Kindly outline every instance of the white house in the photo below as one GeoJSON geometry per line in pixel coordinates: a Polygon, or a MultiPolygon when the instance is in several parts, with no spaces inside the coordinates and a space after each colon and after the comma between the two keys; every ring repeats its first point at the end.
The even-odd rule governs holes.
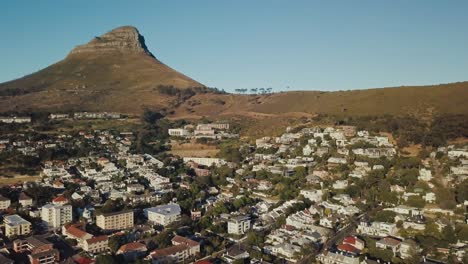
{"type": "Polygon", "coordinates": [[[148,221],[159,225],[166,226],[172,223],[180,220],[181,213],[181,209],[179,205],[174,203],[170,203],[170,204],[153,207],[145,209],[144,211],[148,219],[148,221]]]}
{"type": "Polygon", "coordinates": [[[240,235],[244,234],[251,228],[251,224],[250,217],[248,216],[238,216],[230,219],[229,218],[228,225],[228,233],[231,234],[240,235]]]}

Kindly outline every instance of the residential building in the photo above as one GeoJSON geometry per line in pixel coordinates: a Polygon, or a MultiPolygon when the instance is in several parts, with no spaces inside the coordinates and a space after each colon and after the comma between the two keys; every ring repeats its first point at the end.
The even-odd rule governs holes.
{"type": "Polygon", "coordinates": [[[173,246],[161,249],[156,250],[150,253],[149,258],[154,263],[168,263],[166,262],[175,263],[181,263],[188,260],[190,258],[196,256],[200,253],[200,243],[187,238],[176,235],[171,241],[173,246]]]}
{"type": "Polygon", "coordinates": [[[250,218],[249,216],[238,216],[230,219],[229,218],[228,225],[228,232],[229,234],[242,235],[246,233],[251,227],[251,223],[250,218]]]}
{"type": "Polygon", "coordinates": [[[190,132],[188,130],[180,128],[175,128],[177,129],[168,129],[168,134],[171,136],[178,136],[182,137],[189,136],[190,134],[190,132]]]}
{"type": "Polygon", "coordinates": [[[13,250],[16,252],[22,252],[29,251],[28,257],[31,264],[47,264],[58,263],[60,259],[59,251],[53,248],[53,244],[41,237],[32,236],[22,240],[17,240],[13,241],[13,250]]]}
{"type": "Polygon", "coordinates": [[[16,215],[10,215],[4,216],[5,234],[8,237],[16,236],[20,236],[28,234],[31,232],[31,223],[18,215],[14,214],[16,215]]]}
{"type": "Polygon", "coordinates": [[[0,195],[0,210],[4,210],[8,209],[9,205],[10,207],[11,201],[11,200],[5,197],[0,195]]]}
{"type": "Polygon", "coordinates": [[[59,229],[60,228],[67,223],[70,223],[72,220],[72,206],[70,205],[61,205],[47,204],[42,207],[41,212],[41,217],[44,222],[49,226],[49,228],[55,229],[59,229]]]}
{"type": "Polygon", "coordinates": [[[23,192],[22,192],[19,197],[19,202],[23,207],[27,207],[32,206],[33,202],[32,198],[27,195],[23,192]]]}
{"type": "Polygon", "coordinates": [[[356,231],[358,232],[356,233],[364,234],[372,236],[378,236],[382,237],[391,236],[395,236],[398,230],[398,229],[394,223],[379,222],[372,222],[372,224],[368,222],[364,221],[362,221],[358,226],[356,231]]]}
{"type": "Polygon", "coordinates": [[[401,242],[400,240],[390,237],[385,237],[376,242],[376,248],[383,249],[391,250],[394,254],[395,256],[399,249],[401,242]]]}
{"type": "Polygon", "coordinates": [[[133,211],[129,210],[127,211],[123,211],[110,213],[102,214],[96,216],[96,225],[102,229],[105,230],[118,230],[130,228],[134,226],[134,215],[133,211]]]}
{"type": "Polygon", "coordinates": [[[104,252],[108,250],[109,250],[108,241],[108,236],[104,235],[100,236],[94,237],[84,240],[82,246],[83,250],[87,252],[93,253],[97,253],[104,252]]]}
{"type": "Polygon", "coordinates": [[[346,255],[341,253],[337,253],[329,251],[326,251],[321,254],[317,256],[317,260],[324,264],[357,264],[361,263],[359,257],[357,257],[350,255],[346,255]]]}
{"type": "Polygon", "coordinates": [[[322,201],[323,191],[321,190],[317,190],[313,189],[311,190],[302,190],[301,189],[300,194],[303,195],[305,199],[306,198],[310,200],[311,201],[318,203],[318,202],[322,201]]]}
{"type": "Polygon", "coordinates": [[[250,256],[249,254],[241,244],[232,246],[226,250],[226,251],[223,255],[223,259],[228,263],[232,263],[238,260],[249,258],[250,256]]]}
{"type": "Polygon", "coordinates": [[[144,210],[149,222],[159,225],[164,226],[166,226],[170,224],[180,220],[181,214],[181,209],[179,205],[175,203],[169,203],[171,204],[162,205],[150,208],[148,208],[144,210]]]}
{"type": "Polygon", "coordinates": [[[122,245],[119,249],[118,248],[117,254],[122,254],[126,261],[133,261],[138,258],[146,254],[147,249],[146,245],[143,244],[139,242],[133,242],[122,245]]]}

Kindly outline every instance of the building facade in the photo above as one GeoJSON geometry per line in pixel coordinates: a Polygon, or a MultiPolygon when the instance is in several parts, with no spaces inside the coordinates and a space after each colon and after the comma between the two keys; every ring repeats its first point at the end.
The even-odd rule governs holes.
{"type": "Polygon", "coordinates": [[[134,226],[134,215],[133,211],[129,210],[131,211],[123,211],[104,214],[97,215],[96,218],[96,225],[102,229],[105,230],[120,230],[130,228],[134,226]]]}
{"type": "Polygon", "coordinates": [[[70,205],[60,205],[48,204],[44,206],[43,205],[41,212],[41,217],[44,222],[50,227],[48,228],[56,229],[60,229],[64,225],[72,221],[72,206],[70,205]]]}

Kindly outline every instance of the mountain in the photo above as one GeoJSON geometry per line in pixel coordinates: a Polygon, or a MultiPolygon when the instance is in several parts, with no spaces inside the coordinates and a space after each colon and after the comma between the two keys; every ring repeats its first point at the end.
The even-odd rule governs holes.
{"type": "Polygon", "coordinates": [[[0,112],[15,111],[21,112],[36,111],[113,111],[133,115],[140,115],[146,108],[157,109],[166,109],[171,118],[199,118],[203,117],[222,118],[239,117],[245,120],[268,120],[274,123],[282,119],[294,119],[322,114],[345,116],[388,115],[409,115],[424,118],[440,114],[468,114],[468,106],[465,101],[468,96],[468,82],[418,87],[401,87],[331,92],[307,91],[282,92],[273,94],[253,95],[223,94],[211,89],[163,64],[149,51],[144,40],[136,28],[124,25],[73,49],[65,59],[37,72],[19,79],[0,84],[0,112]]]}
{"type": "Polygon", "coordinates": [[[42,70],[19,79],[0,84],[0,111],[21,111],[32,110],[67,111],[79,110],[96,111],[102,110],[129,113],[140,113],[144,107],[167,107],[169,98],[158,91],[158,86],[173,86],[182,89],[192,87],[204,87],[202,84],[172,69],[161,62],[149,51],[142,36],[135,27],[126,26],[115,29],[99,37],[96,37],[86,44],[78,46],[71,51],[66,58],[42,70]]]}

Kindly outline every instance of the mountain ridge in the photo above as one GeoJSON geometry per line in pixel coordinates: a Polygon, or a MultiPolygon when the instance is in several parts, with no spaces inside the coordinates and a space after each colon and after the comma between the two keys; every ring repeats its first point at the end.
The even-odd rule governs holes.
{"type": "Polygon", "coordinates": [[[92,39],[88,43],[76,46],[64,59],[32,74],[0,84],[0,112],[43,111],[57,112],[76,111],[110,111],[139,116],[145,109],[166,110],[172,118],[190,118],[239,116],[251,118],[285,117],[294,118],[322,113],[347,116],[352,115],[372,115],[376,114],[409,115],[444,113],[468,114],[468,107],[464,102],[464,98],[468,98],[468,82],[464,82],[420,87],[413,86],[329,92],[319,91],[296,91],[257,95],[224,94],[196,88],[207,88],[204,85],[162,63],[149,50],[143,37],[134,26],[119,27],[92,39]]]}

